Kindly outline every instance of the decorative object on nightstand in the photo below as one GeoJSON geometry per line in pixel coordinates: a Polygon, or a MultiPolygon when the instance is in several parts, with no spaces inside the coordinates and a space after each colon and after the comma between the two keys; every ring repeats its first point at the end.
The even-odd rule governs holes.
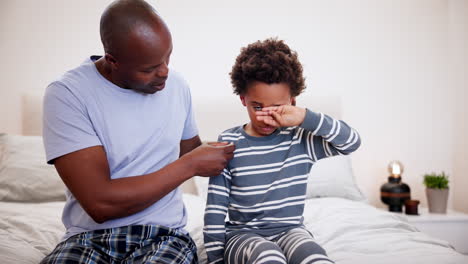
{"type": "Polygon", "coordinates": [[[433,173],[431,174],[424,174],[424,184],[426,187],[426,195],[428,203],[429,211],[431,213],[436,213],[445,214],[447,210],[447,204],[449,191],[448,182],[448,176],[443,172],[440,174],[433,173]]]}
{"type": "Polygon", "coordinates": [[[405,214],[412,215],[418,215],[418,206],[420,202],[419,200],[413,200],[409,199],[404,202],[405,208],[405,214]]]}
{"type": "Polygon", "coordinates": [[[389,211],[396,212],[402,212],[402,206],[406,200],[411,199],[410,192],[410,187],[406,184],[401,182],[401,175],[403,171],[403,165],[398,161],[393,161],[388,165],[388,169],[391,175],[388,178],[388,182],[382,185],[380,190],[381,192],[381,201],[389,206],[389,211]]]}

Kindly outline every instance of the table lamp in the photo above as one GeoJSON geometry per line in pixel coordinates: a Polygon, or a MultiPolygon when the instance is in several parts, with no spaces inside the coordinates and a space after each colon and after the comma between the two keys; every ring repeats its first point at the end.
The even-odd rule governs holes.
{"type": "Polygon", "coordinates": [[[406,184],[401,182],[401,175],[403,172],[403,165],[398,161],[392,161],[388,166],[388,170],[390,174],[388,178],[388,182],[382,185],[380,190],[381,192],[381,201],[389,206],[389,211],[396,212],[402,212],[402,207],[405,201],[411,198],[410,193],[410,187],[406,184]]]}

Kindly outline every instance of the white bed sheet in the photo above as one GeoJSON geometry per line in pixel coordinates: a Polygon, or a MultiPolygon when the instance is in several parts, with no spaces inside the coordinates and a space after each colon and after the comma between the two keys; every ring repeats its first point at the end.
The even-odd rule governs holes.
{"type": "MultiPolygon", "coordinates": [[[[323,246],[332,260],[339,264],[375,263],[382,264],[420,264],[442,263],[447,264],[468,264],[468,257],[457,252],[446,242],[429,236],[419,231],[408,223],[403,216],[378,209],[366,203],[339,198],[317,198],[306,200],[304,219],[304,224],[314,235],[319,244],[323,246]]],[[[206,263],[206,258],[203,247],[202,224],[204,206],[200,207],[204,200],[196,196],[185,201],[190,209],[188,230],[198,246],[200,263],[206,263]]]]}
{"type": "Polygon", "coordinates": [[[337,198],[321,198],[306,201],[304,224],[314,235],[318,241],[326,250],[331,258],[339,264],[364,263],[396,263],[400,264],[435,263],[468,263],[468,257],[457,252],[445,241],[433,238],[419,231],[408,223],[403,216],[378,209],[368,204],[337,198]]]}
{"type": "Polygon", "coordinates": [[[61,213],[65,202],[30,203],[0,202],[0,262],[7,264],[24,264],[36,264],[53,249],[66,231],[61,222],[61,213]]]}
{"type": "MultiPolygon", "coordinates": [[[[456,252],[447,242],[432,238],[418,231],[406,222],[404,218],[375,208],[365,203],[352,201],[340,198],[318,198],[306,200],[305,215],[305,225],[314,235],[317,240],[326,250],[331,258],[338,264],[373,263],[396,263],[400,264],[435,263],[455,263],[464,264],[468,263],[468,257],[456,252]]],[[[0,257],[1,263],[37,263],[49,252],[54,248],[64,233],[64,228],[60,219],[64,202],[34,203],[20,203],[0,202],[0,257]]],[[[204,206],[204,201],[201,197],[188,194],[184,194],[184,200],[187,206],[189,217],[186,229],[190,232],[198,247],[200,263],[205,263],[206,258],[203,249],[203,238],[202,233],[204,206]]]]}

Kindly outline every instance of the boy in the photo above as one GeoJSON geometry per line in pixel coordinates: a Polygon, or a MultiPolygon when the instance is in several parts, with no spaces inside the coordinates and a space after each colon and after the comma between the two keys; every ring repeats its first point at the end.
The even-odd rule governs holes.
{"type": "Polygon", "coordinates": [[[296,54],[282,40],[268,39],[253,43],[242,49],[230,73],[235,95],[239,95],[242,103],[247,109],[250,119],[248,124],[226,130],[219,137],[219,141],[232,142],[236,147],[233,158],[221,174],[210,179],[205,217],[204,240],[209,263],[334,263],[327,256],[323,248],[316,243],[310,232],[306,230],[302,223],[308,173],[315,162],[319,159],[335,155],[346,155],[356,150],[361,145],[358,133],[344,122],[336,120],[326,115],[295,106],[295,99],[305,88],[301,65],[296,54]],[[225,216],[229,211],[229,221],[225,222],[225,216]]]}

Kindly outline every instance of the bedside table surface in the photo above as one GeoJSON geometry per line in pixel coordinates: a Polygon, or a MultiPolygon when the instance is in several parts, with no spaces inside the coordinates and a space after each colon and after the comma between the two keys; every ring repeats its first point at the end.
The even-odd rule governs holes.
{"type": "Polygon", "coordinates": [[[429,213],[427,208],[422,207],[418,210],[420,215],[405,215],[408,222],[415,226],[420,231],[440,239],[448,241],[457,251],[463,254],[468,254],[468,245],[467,241],[468,235],[468,214],[458,212],[448,209],[446,214],[441,214],[429,213]]]}
{"type": "Polygon", "coordinates": [[[445,214],[429,213],[428,208],[423,207],[418,209],[419,215],[410,215],[404,214],[410,222],[439,222],[456,221],[468,221],[468,214],[463,213],[454,211],[452,210],[447,210],[447,213],[445,214]]]}

